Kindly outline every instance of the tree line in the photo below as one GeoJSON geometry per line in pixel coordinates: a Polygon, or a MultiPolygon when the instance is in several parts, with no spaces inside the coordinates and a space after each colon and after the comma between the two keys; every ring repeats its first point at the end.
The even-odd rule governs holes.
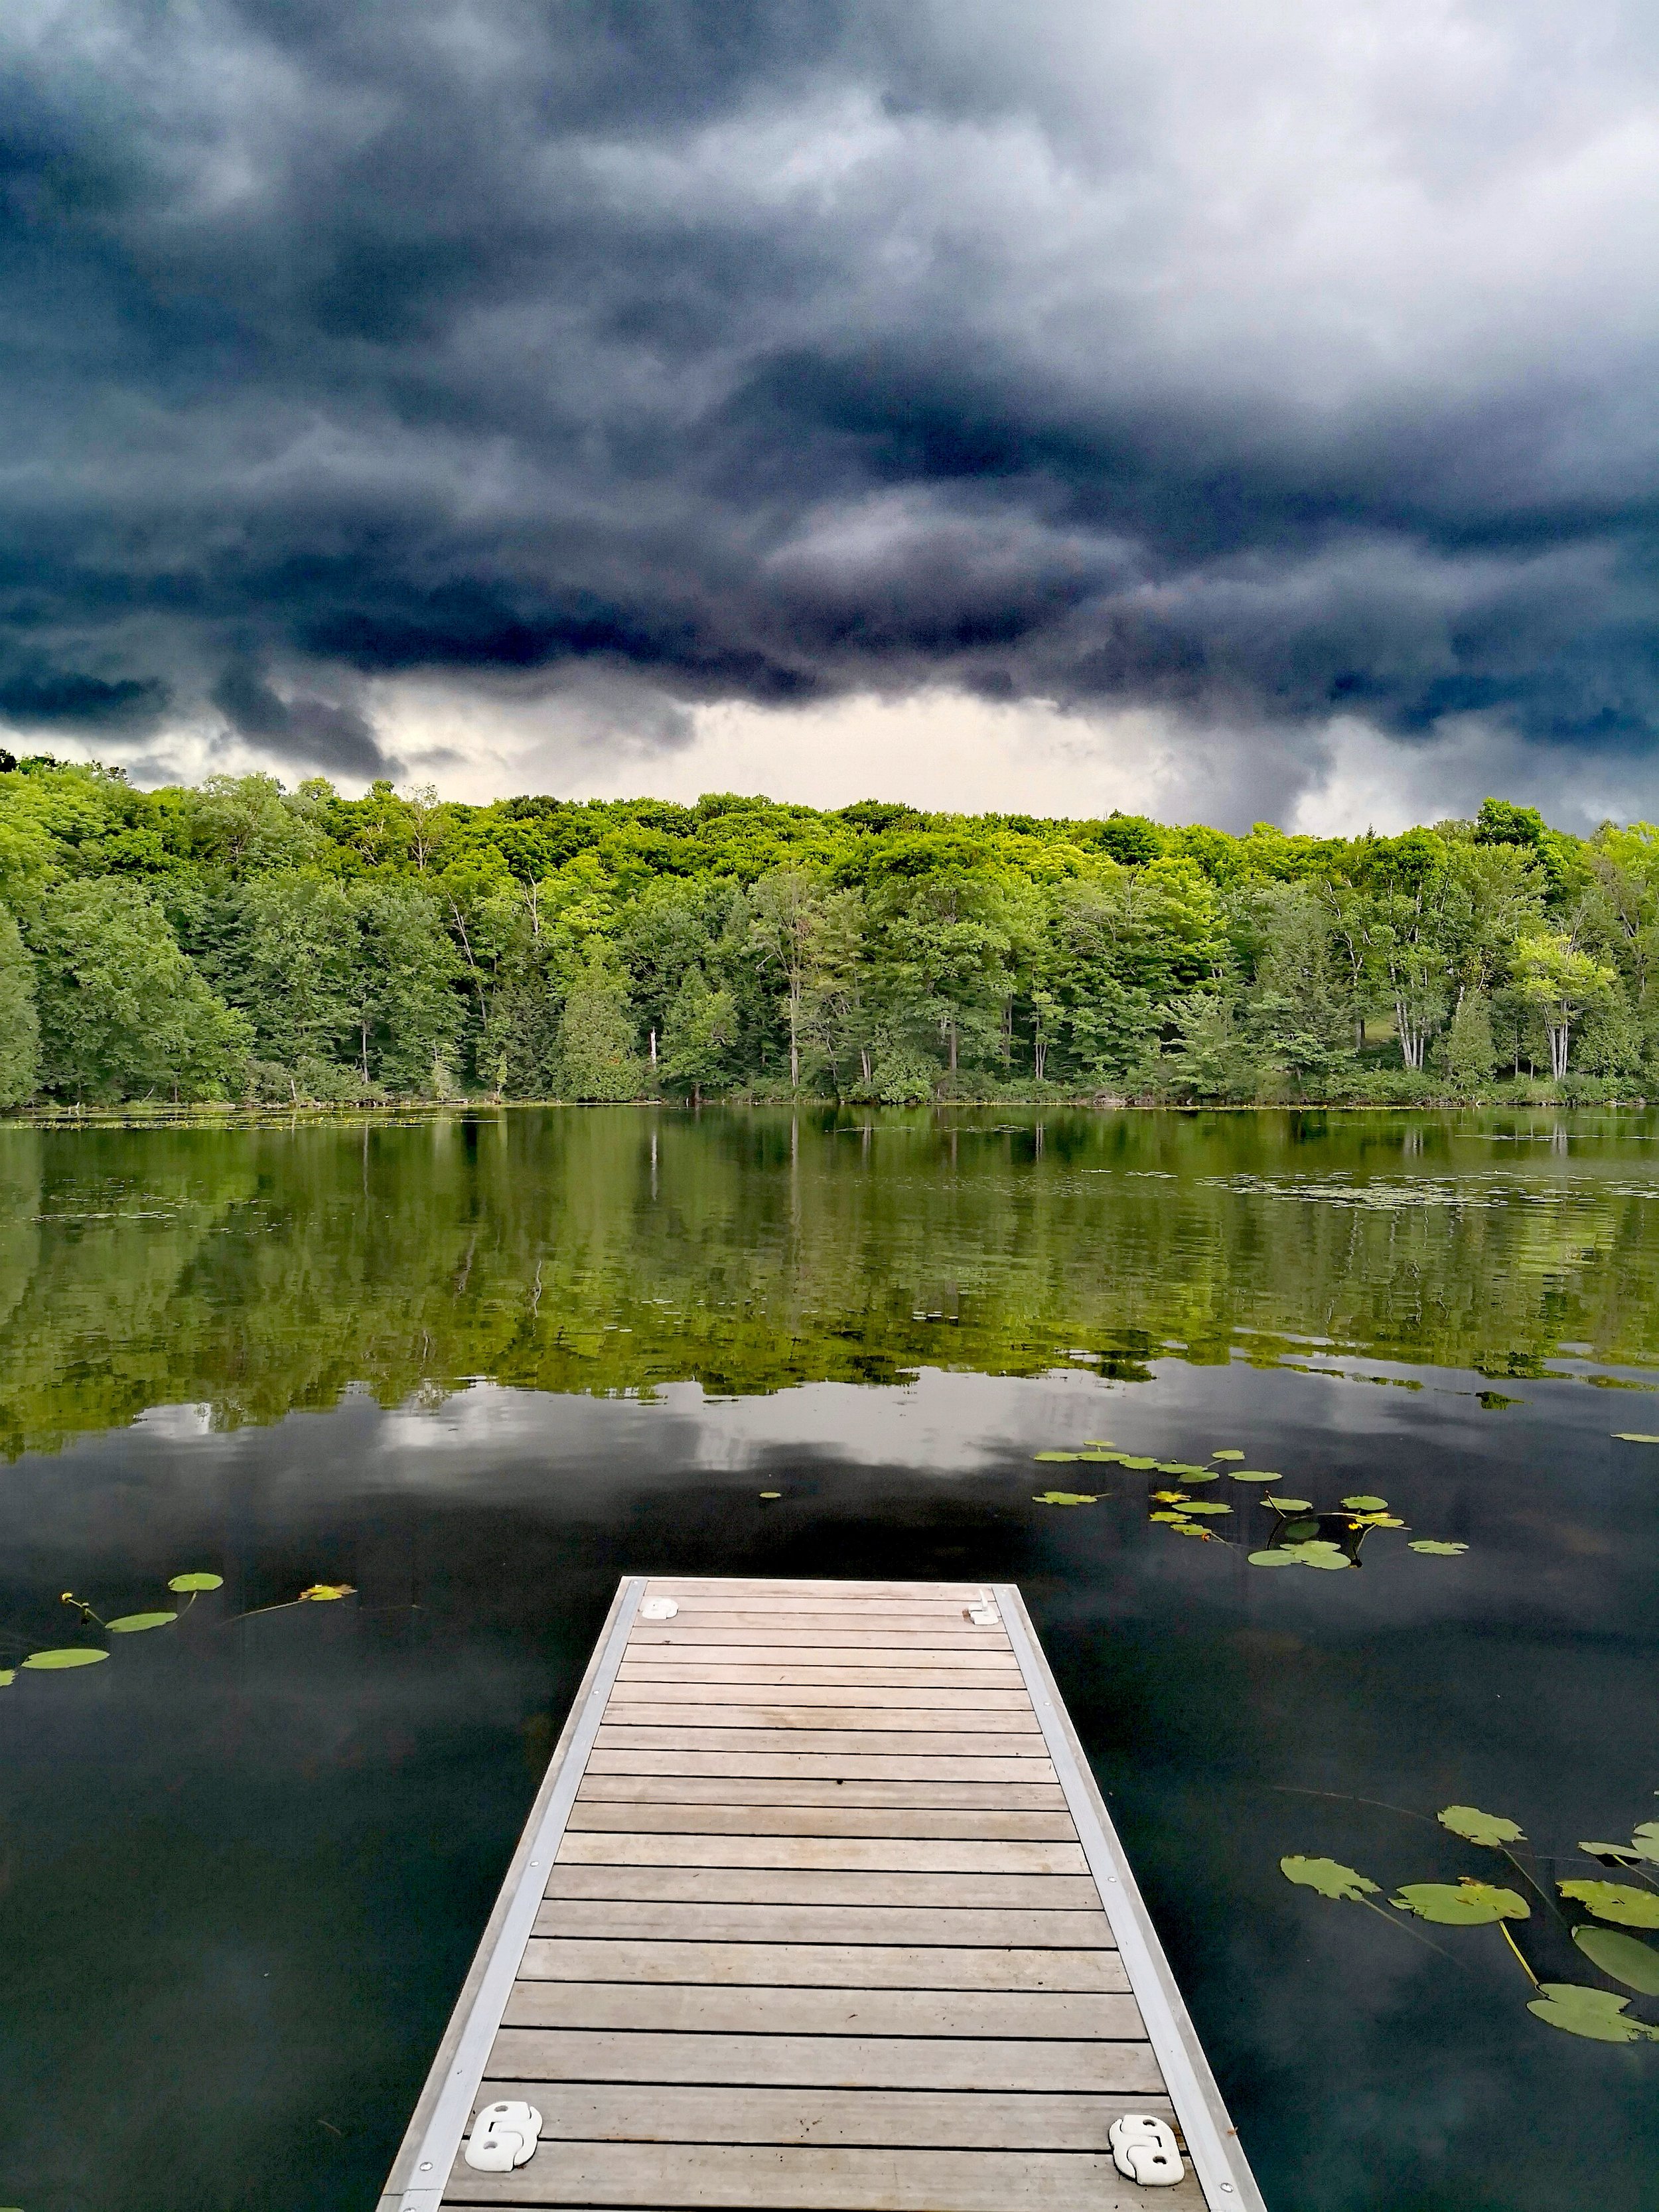
{"type": "Polygon", "coordinates": [[[323,1103],[473,1096],[599,1101],[829,1097],[889,1104],[1008,1097],[1204,1103],[1387,1101],[1515,1093],[1591,1100],[1659,1090],[1659,828],[1607,823],[1586,839],[1550,829],[1535,810],[1489,798],[1474,818],[1350,840],[1291,836],[1262,823],[1243,836],[1119,814],[1095,820],[933,814],[873,801],[829,811],[726,793],[678,804],[522,797],[476,807],[380,782],[353,800],[318,778],[289,791],[263,775],[141,792],[117,770],[0,754],[0,1104],[94,1104],[149,1100],[323,1103]]]}

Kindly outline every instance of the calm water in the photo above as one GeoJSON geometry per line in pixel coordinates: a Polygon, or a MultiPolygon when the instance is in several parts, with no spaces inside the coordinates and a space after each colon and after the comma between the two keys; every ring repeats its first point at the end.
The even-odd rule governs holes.
{"type": "MultiPolygon", "coordinates": [[[[1659,1814],[1659,1451],[1612,1437],[1658,1427],[1659,1117],[864,1116],[529,1111],[397,1126],[64,1133],[0,1128],[0,1661],[94,1638],[58,1600],[70,1589],[106,1618],[155,1605],[175,1571],[225,1577],[176,1626],[112,1640],[112,1660],[76,1673],[21,1673],[0,1699],[0,2202],[31,2212],[301,2212],[373,2203],[618,1573],[629,1570],[1008,1577],[1024,1587],[1274,2212],[1650,2212],[1659,2185],[1659,2045],[1577,2041],[1528,2015],[1529,1984],[1495,1928],[1420,1930],[1290,1887],[1280,1856],[1330,1853],[1384,1884],[1509,1870],[1417,1816],[1457,1801],[1514,1817],[1546,1854],[1659,1814]],[[1269,1572],[1246,1562],[1273,1518],[1243,1485],[1208,1486],[1227,1544],[1184,1541],[1148,1519],[1148,1478],[1109,1468],[1032,1466],[1033,1453],[1097,1438],[1181,1461],[1231,1446],[1303,1498],[1382,1494],[1412,1527],[1368,1536],[1360,1573],[1269,1572]],[[1101,1500],[1065,1510],[1032,1501],[1052,1481],[1101,1500]],[[283,1605],[315,1583],[355,1584],[342,1602],[283,1605]],[[1455,1559],[1413,1553],[1416,1535],[1468,1543],[1455,1559]]],[[[1521,1938],[1543,1978],[1607,1984],[1535,1910],[1521,1938]]]]}

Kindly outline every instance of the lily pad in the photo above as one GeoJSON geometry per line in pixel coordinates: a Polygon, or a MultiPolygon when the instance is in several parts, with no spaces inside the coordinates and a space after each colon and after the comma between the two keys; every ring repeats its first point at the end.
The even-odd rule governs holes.
{"type": "Polygon", "coordinates": [[[1126,1468],[1135,1471],[1146,1471],[1155,1469],[1158,1465],[1157,1460],[1150,1456],[1125,1455],[1119,1462],[1126,1468]]]}
{"type": "Polygon", "coordinates": [[[0,1687],[10,1686],[15,1681],[16,1671],[15,1668],[0,1669],[0,1687]]]}
{"type": "Polygon", "coordinates": [[[1630,1989],[1644,1995],[1659,1996],[1659,1952],[1634,1937],[1607,1928],[1583,1924],[1572,1929],[1573,1941],[1597,1967],[1630,1989]]]}
{"type": "Polygon", "coordinates": [[[1659,1864],[1659,1822],[1646,1822],[1638,1826],[1633,1832],[1632,1848],[1644,1861],[1659,1864]]]}
{"type": "Polygon", "coordinates": [[[1209,1540],[1209,1533],[1200,1526],[1188,1520],[1183,1518],[1174,1521],[1171,1533],[1184,1536],[1202,1538],[1209,1540]]]}
{"type": "Polygon", "coordinates": [[[1355,1515],[1351,1518],[1350,1526],[1356,1528],[1400,1528],[1407,1525],[1401,1517],[1384,1512],[1376,1512],[1365,1514],[1355,1515]]]}
{"type": "Polygon", "coordinates": [[[1550,2026],[1589,2039],[1623,2044],[1641,2040],[1659,2040],[1659,2029],[1625,2014],[1630,2000],[1610,1992],[1572,1984],[1541,1984],[1538,1998],[1528,2002],[1528,2010],[1550,2026]]]}
{"type": "Polygon", "coordinates": [[[1176,1525],[1188,1525],[1186,1514],[1172,1508],[1152,1512],[1148,1517],[1152,1522],[1176,1525]]]}
{"type": "Polygon", "coordinates": [[[1322,1542],[1306,1543],[1299,1547],[1304,1565],[1325,1571],[1342,1571],[1352,1567],[1354,1564],[1337,1545],[1322,1542]]]}
{"type": "Polygon", "coordinates": [[[345,1584],[332,1585],[320,1583],[310,1587],[301,1592],[298,1601],[327,1601],[339,1600],[349,1595],[354,1594],[355,1586],[345,1584]]]}
{"type": "Polygon", "coordinates": [[[1441,1557],[1450,1557],[1461,1555],[1469,1548],[1467,1543],[1428,1539],[1411,1540],[1408,1547],[1417,1553],[1441,1557]]]}
{"type": "Polygon", "coordinates": [[[1080,1462],[1095,1465],[1106,1465],[1122,1464],[1125,1455],[1115,1450],[1086,1450],[1074,1455],[1080,1462]]]}
{"type": "Polygon", "coordinates": [[[1211,1455],[1212,1459],[1226,1462],[1242,1462],[1246,1455],[1242,1449],[1228,1448],[1215,1449],[1211,1455]]]}
{"type": "Polygon", "coordinates": [[[1281,1858],[1280,1870],[1291,1882],[1310,1887],[1328,1899],[1359,1901],[1366,1895],[1378,1893],[1378,1886],[1351,1868],[1329,1858],[1292,1856],[1281,1858]]]}
{"type": "Polygon", "coordinates": [[[1613,1432],[1616,1439],[1646,1444],[1659,1444],[1659,1436],[1637,1432],[1613,1432]]]}
{"type": "Polygon", "coordinates": [[[1222,1501],[1188,1500],[1182,1510],[1189,1516],[1229,1516],[1234,1509],[1222,1501]]]}
{"type": "Polygon", "coordinates": [[[1486,1924],[1502,1919],[1525,1919],[1531,1916],[1526,1900],[1511,1889],[1468,1879],[1457,1885],[1427,1883],[1405,1885],[1391,1903],[1434,1923],[1449,1926],[1486,1924]]]}
{"type": "Polygon", "coordinates": [[[1352,1510],[1367,1513],[1386,1510],[1388,1501],[1381,1497],[1366,1494],[1346,1496],[1340,1501],[1343,1506],[1352,1510]]]}
{"type": "Polygon", "coordinates": [[[1282,1533],[1286,1541],[1297,1546],[1318,1539],[1321,1524],[1317,1518],[1291,1519],[1282,1533]]]}
{"type": "Polygon", "coordinates": [[[1085,1439],[1085,1448],[1093,1450],[1107,1451],[1115,1449],[1115,1440],[1108,1439],[1085,1439]]]}
{"type": "Polygon", "coordinates": [[[1472,1843],[1496,1847],[1510,1842],[1525,1839],[1520,1826],[1504,1817],[1490,1814],[1469,1806],[1454,1805],[1442,1809],[1437,1816],[1440,1824],[1455,1834],[1472,1843]]]}
{"type": "Polygon", "coordinates": [[[1035,1462],[1040,1463],[1073,1463],[1080,1456],[1075,1452],[1059,1450],[1047,1450],[1033,1455],[1035,1462]]]}
{"type": "Polygon", "coordinates": [[[1307,1513],[1312,1510],[1310,1500],[1268,1495],[1264,1497],[1262,1502],[1270,1508],[1283,1514],[1307,1513]]]}
{"type": "Polygon", "coordinates": [[[1161,1462],[1157,1470],[1161,1474],[1172,1477],[1215,1479],[1212,1470],[1185,1463],[1161,1462]]]}
{"type": "Polygon", "coordinates": [[[71,1647],[43,1650],[32,1654],[21,1662],[25,1668],[41,1670],[56,1670],[82,1668],[106,1660],[109,1655],[106,1650],[84,1647],[71,1647]]]}
{"type": "Polygon", "coordinates": [[[1271,1567],[1299,1566],[1303,1564],[1299,1551],[1282,1548],[1270,1548],[1248,1553],[1249,1564],[1258,1566],[1271,1567]]]}
{"type": "Polygon", "coordinates": [[[167,1586],[170,1590],[179,1593],[208,1591],[222,1587],[223,1578],[218,1575],[204,1572],[190,1572],[170,1578],[167,1586]]]}
{"type": "Polygon", "coordinates": [[[763,1501],[776,1501],[781,1498],[782,1493],[776,1491],[768,1491],[758,1493],[759,1499],[763,1501]]]}
{"type": "Polygon", "coordinates": [[[1283,1479],[1279,1472],[1241,1469],[1233,1469],[1232,1474],[1233,1480],[1249,1483],[1274,1483],[1283,1479]]]}
{"type": "Polygon", "coordinates": [[[174,1623],[179,1617],[175,1610],[159,1610],[136,1613],[111,1620],[105,1625],[110,1632],[125,1634],[142,1632],[174,1623]]]}
{"type": "Polygon", "coordinates": [[[1587,1905],[1598,1917],[1629,1927],[1659,1929],[1659,1893],[1633,1885],[1577,1880],[1558,1882],[1561,1894],[1587,1905]]]}
{"type": "Polygon", "coordinates": [[[1628,1846],[1603,1842],[1580,1840],[1577,1847],[1582,1853],[1601,1859],[1624,1864],[1639,1863],[1642,1854],[1628,1846]]]}
{"type": "Polygon", "coordinates": [[[1034,1501],[1056,1506],[1076,1506],[1091,1504],[1098,1501],[1095,1495],[1051,1491],[1034,1496],[1034,1501]]]}

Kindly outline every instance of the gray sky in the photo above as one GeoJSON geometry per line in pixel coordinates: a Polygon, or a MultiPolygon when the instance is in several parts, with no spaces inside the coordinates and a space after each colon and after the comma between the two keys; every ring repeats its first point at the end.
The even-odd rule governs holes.
{"type": "Polygon", "coordinates": [[[449,795],[752,788],[836,805],[856,797],[1354,829],[1471,809],[1487,789],[1538,802],[1566,827],[1658,811],[1655,493],[1659,438],[1659,14],[1591,0],[10,0],[3,18],[0,714],[21,747],[124,761],[142,781],[226,769],[435,781],[449,795]]]}

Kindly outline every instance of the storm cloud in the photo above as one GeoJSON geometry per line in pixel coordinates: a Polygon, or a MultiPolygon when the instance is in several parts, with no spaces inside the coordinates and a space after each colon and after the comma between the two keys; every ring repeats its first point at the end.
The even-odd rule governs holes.
{"type": "Polygon", "coordinates": [[[1659,17],[1632,9],[1502,0],[661,0],[651,6],[505,0],[13,0],[1,33],[5,467],[0,477],[0,715],[30,741],[164,762],[185,745],[359,781],[420,757],[393,707],[427,686],[492,702],[572,701],[645,762],[685,742],[687,713],[728,703],[771,709],[781,755],[837,699],[937,693],[1077,716],[1156,713],[1240,810],[1284,811],[1329,767],[1334,728],[1425,758],[1475,738],[1553,791],[1643,786],[1657,729],[1659,17]]]}

